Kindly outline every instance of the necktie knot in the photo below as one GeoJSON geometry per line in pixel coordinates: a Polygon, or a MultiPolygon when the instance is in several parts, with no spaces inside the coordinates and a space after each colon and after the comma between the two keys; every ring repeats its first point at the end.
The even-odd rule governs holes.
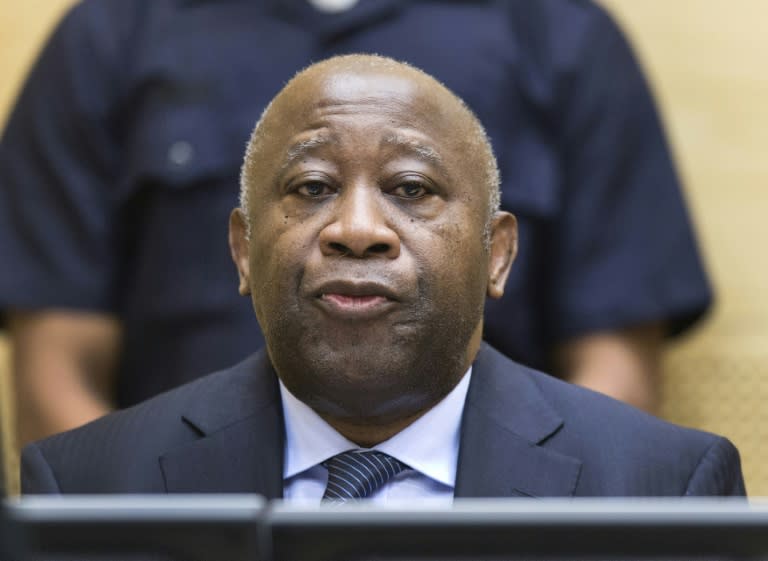
{"type": "Polygon", "coordinates": [[[386,484],[393,477],[409,467],[398,460],[382,452],[371,450],[349,450],[326,460],[322,465],[328,469],[328,483],[322,500],[337,502],[342,502],[352,499],[359,499],[369,497],[386,484]]]}

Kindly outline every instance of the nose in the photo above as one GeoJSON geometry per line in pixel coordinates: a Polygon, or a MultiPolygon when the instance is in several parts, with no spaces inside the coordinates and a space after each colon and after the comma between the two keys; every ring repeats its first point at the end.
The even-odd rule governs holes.
{"type": "Polygon", "coordinates": [[[357,185],[339,195],[335,205],[333,219],[320,231],[319,240],[323,254],[328,256],[341,255],[363,258],[377,256],[394,259],[400,255],[400,238],[387,222],[383,207],[382,193],[377,189],[357,185]]]}

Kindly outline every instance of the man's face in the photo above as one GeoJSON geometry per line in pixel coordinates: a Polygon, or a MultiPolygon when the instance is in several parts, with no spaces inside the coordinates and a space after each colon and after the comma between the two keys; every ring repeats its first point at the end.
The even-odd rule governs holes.
{"type": "Polygon", "coordinates": [[[340,418],[388,419],[431,407],[452,389],[473,360],[480,341],[484,299],[498,260],[493,255],[512,251],[488,248],[484,242],[488,197],[480,159],[466,139],[462,115],[445,101],[446,95],[413,78],[389,73],[335,73],[310,77],[285,92],[274,105],[265,127],[264,141],[257,152],[258,174],[250,194],[252,236],[247,242],[240,215],[232,214],[233,251],[241,276],[241,292],[250,292],[274,367],[289,390],[324,416],[340,418]]]}

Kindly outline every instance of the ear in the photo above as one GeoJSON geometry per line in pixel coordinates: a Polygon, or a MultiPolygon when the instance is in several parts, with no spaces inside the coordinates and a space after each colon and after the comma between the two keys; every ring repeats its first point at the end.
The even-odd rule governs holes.
{"type": "Polygon", "coordinates": [[[498,299],[503,296],[505,285],[513,262],[516,256],[518,236],[517,229],[517,221],[514,215],[500,210],[493,216],[491,227],[490,252],[487,293],[490,298],[498,299]]]}
{"type": "Polygon", "coordinates": [[[240,295],[244,296],[250,294],[249,257],[249,242],[247,234],[246,218],[240,208],[235,208],[230,215],[228,239],[232,258],[237,269],[239,280],[238,290],[240,295]]]}

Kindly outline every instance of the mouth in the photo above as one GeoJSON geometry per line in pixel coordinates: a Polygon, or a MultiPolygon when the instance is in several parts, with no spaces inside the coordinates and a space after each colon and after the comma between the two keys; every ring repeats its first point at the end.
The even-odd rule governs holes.
{"type": "Polygon", "coordinates": [[[318,305],[329,315],[347,319],[370,319],[388,312],[396,305],[397,299],[393,290],[386,286],[378,283],[350,281],[334,281],[323,284],[315,293],[318,305]]]}

